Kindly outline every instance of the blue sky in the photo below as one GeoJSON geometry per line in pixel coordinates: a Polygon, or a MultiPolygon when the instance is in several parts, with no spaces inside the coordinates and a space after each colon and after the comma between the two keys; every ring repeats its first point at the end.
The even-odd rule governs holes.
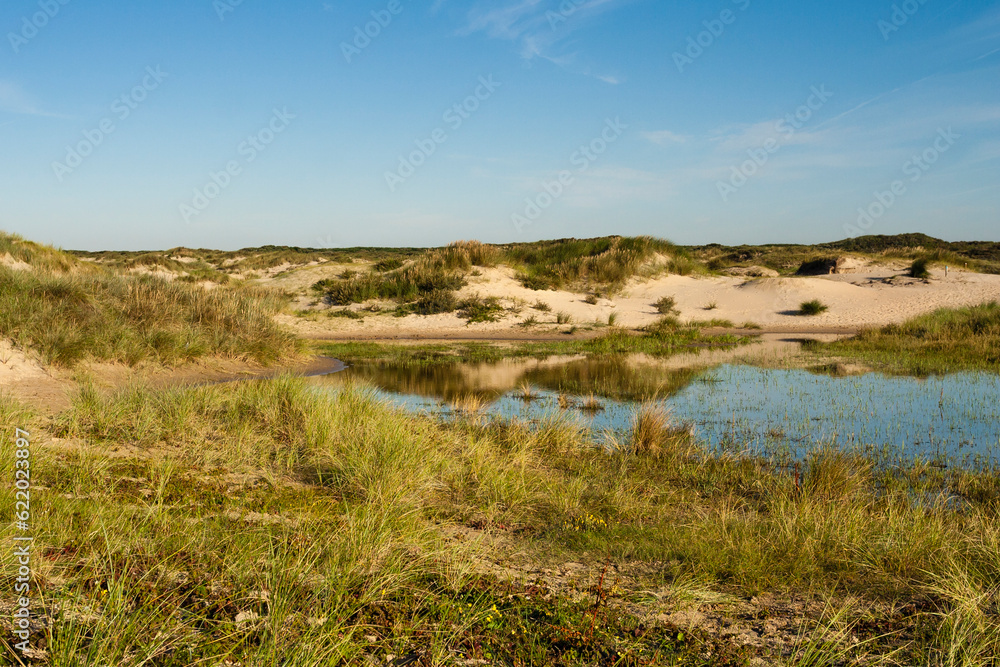
{"type": "Polygon", "coordinates": [[[0,228],[63,247],[80,249],[235,248],[265,244],[312,246],[425,246],[472,238],[490,242],[645,233],[684,243],[824,242],[862,233],[923,232],[949,240],[1000,240],[1000,2],[939,0],[806,2],[734,0],[688,3],[649,0],[371,1],[177,0],[159,3],[130,0],[6,0],[0,13],[0,228]]]}

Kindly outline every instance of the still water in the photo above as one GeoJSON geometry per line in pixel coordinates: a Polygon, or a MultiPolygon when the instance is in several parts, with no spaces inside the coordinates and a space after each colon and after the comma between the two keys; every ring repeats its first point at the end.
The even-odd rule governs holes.
{"type": "Polygon", "coordinates": [[[878,454],[884,460],[946,460],[952,464],[984,465],[997,460],[1000,450],[1000,376],[988,373],[966,373],[927,378],[888,376],[876,373],[839,377],[806,370],[773,369],[740,364],[725,364],[705,369],[678,369],[626,360],[549,359],[545,360],[513,360],[490,364],[448,364],[422,365],[360,364],[336,375],[335,384],[354,378],[373,386],[381,397],[410,411],[434,413],[450,419],[456,414],[452,402],[473,395],[485,402],[482,414],[537,420],[558,413],[586,422],[596,435],[604,430],[628,431],[640,400],[661,400],[676,422],[693,425],[696,436],[715,450],[796,457],[824,443],[878,454]],[[593,394],[602,407],[598,411],[583,409],[583,399],[593,394]],[[522,398],[523,386],[530,386],[537,397],[529,401],[522,398]]]}

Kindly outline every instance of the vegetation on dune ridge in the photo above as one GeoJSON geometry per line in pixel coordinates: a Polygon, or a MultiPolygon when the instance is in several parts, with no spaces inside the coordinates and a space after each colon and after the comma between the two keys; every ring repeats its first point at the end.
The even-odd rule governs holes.
{"type": "Polygon", "coordinates": [[[677,257],[682,253],[669,242],[647,237],[629,238],[609,237],[601,239],[580,240],[566,239],[557,241],[501,245],[489,245],[474,241],[458,241],[444,248],[431,250],[407,264],[382,262],[369,273],[319,281],[312,287],[334,305],[348,305],[375,299],[392,299],[404,304],[414,302],[432,292],[457,290],[466,284],[466,278],[474,267],[493,267],[501,264],[514,268],[523,285],[536,290],[565,288],[582,289],[595,286],[607,291],[619,290],[627,280],[639,274],[656,256],[665,254],[677,257]]]}
{"type": "Polygon", "coordinates": [[[281,330],[273,321],[273,315],[285,306],[285,298],[265,289],[246,287],[206,290],[180,282],[171,282],[150,276],[118,275],[105,272],[62,274],[40,271],[21,271],[0,267],[0,335],[38,353],[45,362],[68,366],[87,359],[121,362],[132,365],[148,359],[167,364],[212,355],[245,358],[267,363],[293,354],[298,346],[293,336],[281,330]]]}
{"type": "MultiPolygon", "coordinates": [[[[595,447],[578,422],[554,416],[534,426],[515,420],[468,418],[446,423],[388,408],[357,386],[324,396],[299,379],[281,379],[161,391],[136,386],[107,396],[85,387],[70,409],[47,424],[7,399],[0,401],[0,417],[32,430],[33,479],[43,511],[34,517],[36,566],[50,623],[39,631],[50,664],[257,664],[383,664],[401,656],[433,665],[475,660],[501,664],[745,665],[759,650],[661,619],[696,600],[768,594],[828,599],[843,635],[832,633],[830,619],[793,617],[787,664],[869,664],[890,655],[900,664],[987,664],[1000,648],[1000,625],[988,601],[1000,582],[1000,536],[994,508],[1000,481],[997,471],[963,472],[919,464],[907,469],[883,469],[851,453],[817,449],[796,474],[765,460],[710,455],[653,404],[640,410],[631,433],[608,435],[607,447],[595,447]],[[507,572],[527,558],[538,573],[550,563],[590,563],[596,576],[575,588],[543,577],[526,584],[507,580],[507,572]],[[50,448],[46,431],[68,440],[50,448]],[[481,538],[447,540],[453,531],[481,538]]],[[[12,458],[12,439],[2,440],[0,454],[12,458]]],[[[14,488],[4,485],[0,495],[12,507],[14,488]]]]}
{"type": "Polygon", "coordinates": [[[1000,370],[1000,303],[992,302],[971,307],[940,309],[932,313],[911,319],[901,324],[863,330],[854,338],[827,344],[811,343],[808,348],[822,353],[854,358],[882,370],[920,374],[943,373],[965,370],[1000,370]]]}
{"type": "Polygon", "coordinates": [[[13,261],[26,264],[35,269],[56,272],[68,272],[74,270],[87,270],[86,265],[67,253],[54,248],[23,239],[19,235],[0,232],[0,257],[10,256],[13,261]]]}
{"type": "Polygon", "coordinates": [[[852,254],[875,261],[895,260],[910,261],[921,259],[934,263],[950,265],[984,273],[1000,273],[1000,243],[988,242],[947,242],[922,234],[901,234],[892,236],[866,236],[815,245],[781,244],[726,246],[714,244],[686,248],[695,259],[706,264],[710,270],[720,270],[733,267],[763,266],[787,275],[799,272],[806,274],[830,265],[839,254],[852,254]]]}

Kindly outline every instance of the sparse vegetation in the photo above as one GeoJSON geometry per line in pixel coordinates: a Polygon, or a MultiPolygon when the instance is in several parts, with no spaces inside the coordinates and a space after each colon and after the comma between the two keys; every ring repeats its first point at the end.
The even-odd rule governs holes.
{"type": "Polygon", "coordinates": [[[671,297],[663,297],[658,300],[653,305],[656,310],[659,314],[667,316],[680,314],[676,306],[676,301],[674,297],[670,296],[671,297]]]}
{"type": "Polygon", "coordinates": [[[583,300],[583,302],[592,305],[598,305],[598,297],[594,294],[588,294],[583,300]]]}
{"type": "Polygon", "coordinates": [[[458,312],[459,316],[467,320],[469,324],[475,323],[494,322],[498,321],[505,311],[498,297],[488,297],[472,296],[460,302],[458,312]]]}
{"type": "Polygon", "coordinates": [[[608,238],[580,240],[573,239],[504,246],[505,261],[519,270],[519,276],[523,285],[531,289],[554,289],[592,285],[602,285],[613,291],[622,287],[629,278],[638,275],[643,266],[653,261],[656,255],[671,256],[679,252],[674,245],[666,241],[649,237],[606,237],[608,238]]]}
{"type": "Polygon", "coordinates": [[[552,307],[548,304],[538,299],[535,304],[531,307],[541,312],[550,312],[552,307]]]}
{"type": "Polygon", "coordinates": [[[572,321],[572,317],[570,314],[563,312],[558,312],[556,318],[557,316],[557,324],[561,324],[560,325],[569,323],[572,321]]]}

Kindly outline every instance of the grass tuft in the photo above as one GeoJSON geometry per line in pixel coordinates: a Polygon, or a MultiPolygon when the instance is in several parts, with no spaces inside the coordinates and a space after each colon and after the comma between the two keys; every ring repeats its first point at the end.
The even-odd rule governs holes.
{"type": "Polygon", "coordinates": [[[800,306],[799,314],[803,316],[815,316],[827,311],[829,307],[818,300],[810,300],[812,301],[803,302],[800,306]]]}

